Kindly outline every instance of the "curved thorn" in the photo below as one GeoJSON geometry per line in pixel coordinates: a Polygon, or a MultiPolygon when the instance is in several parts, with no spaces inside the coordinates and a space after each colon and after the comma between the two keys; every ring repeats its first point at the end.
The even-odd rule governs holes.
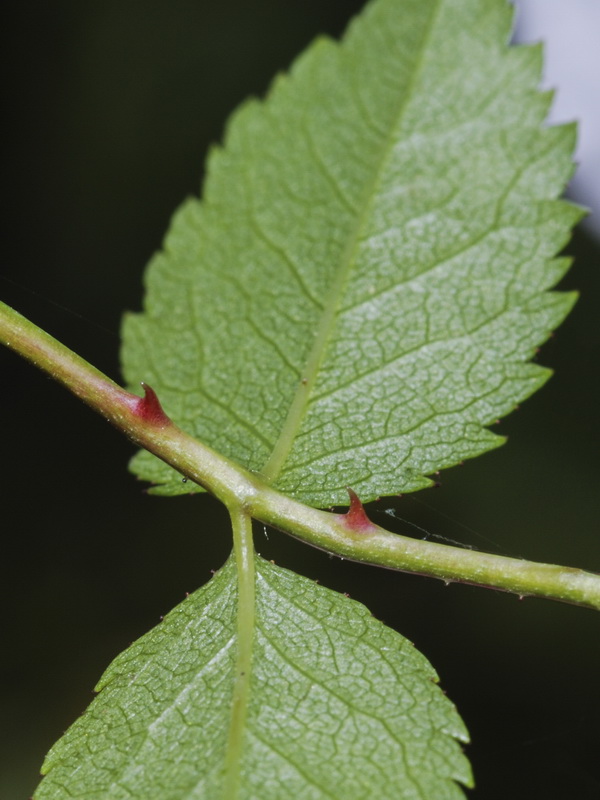
{"type": "Polygon", "coordinates": [[[136,414],[149,423],[160,426],[172,424],[170,419],[165,413],[155,392],[149,384],[141,381],[141,385],[144,391],[144,397],[138,399],[135,410],[136,414]]]}
{"type": "Polygon", "coordinates": [[[350,498],[350,506],[347,512],[340,516],[349,527],[356,532],[365,533],[376,530],[376,526],[371,522],[366,513],[363,504],[357,495],[350,487],[346,487],[350,498]]]}

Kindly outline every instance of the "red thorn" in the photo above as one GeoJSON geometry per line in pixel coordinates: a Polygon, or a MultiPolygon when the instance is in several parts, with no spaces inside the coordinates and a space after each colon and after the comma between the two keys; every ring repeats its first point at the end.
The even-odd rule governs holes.
{"type": "Polygon", "coordinates": [[[162,427],[171,423],[171,421],[165,413],[155,392],[147,383],[142,382],[141,385],[144,390],[144,398],[137,398],[137,402],[134,410],[136,414],[149,423],[162,427]]]}
{"type": "Polygon", "coordinates": [[[346,525],[355,531],[362,533],[373,531],[377,528],[369,519],[365,511],[362,503],[357,495],[351,488],[347,487],[347,491],[350,498],[350,506],[348,512],[339,516],[343,519],[346,525]]]}

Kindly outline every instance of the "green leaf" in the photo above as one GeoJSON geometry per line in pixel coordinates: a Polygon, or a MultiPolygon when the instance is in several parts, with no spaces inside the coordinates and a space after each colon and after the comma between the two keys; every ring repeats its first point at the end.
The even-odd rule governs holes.
{"type": "Polygon", "coordinates": [[[49,800],[60,797],[175,800],[222,798],[228,770],[240,770],[240,799],[324,798],[425,797],[439,799],[463,797],[455,779],[471,786],[469,766],[454,738],[466,741],[467,734],[452,704],[437,687],[435,671],[407,640],[375,620],[364,606],[261,559],[257,559],[256,620],[250,702],[245,723],[241,761],[233,763],[226,756],[235,671],[237,593],[235,564],[232,558],[209,583],[168,614],[162,622],[115,660],[99,683],[100,694],[48,755],[43,770],[48,773],[35,794],[35,800],[49,800]]]}
{"type": "MultiPolygon", "coordinates": [[[[545,383],[550,372],[527,361],[571,308],[575,296],[547,292],[566,271],[568,261],[551,259],[564,244],[580,211],[556,199],[570,175],[575,127],[542,127],[551,96],[538,92],[541,48],[507,47],[512,12],[505,0],[377,0],[350,27],[341,45],[321,38],[272,87],[265,102],[249,101],[229,121],[223,149],[212,150],[203,200],[189,199],[176,214],[163,249],[149,267],[144,313],[128,316],[124,328],[123,362],[128,382],[149,381],[176,423],[221,453],[264,475],[275,487],[306,503],[320,506],[347,503],[346,486],[352,486],[363,500],[429,486],[428,474],[500,445],[503,439],[485,428],[545,383]]],[[[133,470],[168,495],[191,491],[175,472],[145,452],[134,459],[133,470]]]]}

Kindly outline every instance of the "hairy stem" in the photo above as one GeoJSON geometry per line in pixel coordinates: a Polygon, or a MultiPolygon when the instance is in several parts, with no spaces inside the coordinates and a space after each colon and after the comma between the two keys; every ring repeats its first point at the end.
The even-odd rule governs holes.
{"type": "MultiPolygon", "coordinates": [[[[318,510],[301,504],[269,487],[263,479],[225,458],[180,429],[164,416],[148,391],[144,400],[124,390],[67,348],[4,304],[0,303],[0,340],[44,370],[105,417],[137,444],[147,449],[185,476],[203,486],[226,504],[231,512],[269,524],[321,549],[345,558],[393,569],[508,591],[521,596],[536,596],[589,607],[600,610],[600,575],[572,568],[546,564],[488,554],[401,536],[364,521],[357,524],[357,515],[341,515],[318,510]]],[[[237,557],[244,559],[249,551],[241,549],[237,557]]]]}

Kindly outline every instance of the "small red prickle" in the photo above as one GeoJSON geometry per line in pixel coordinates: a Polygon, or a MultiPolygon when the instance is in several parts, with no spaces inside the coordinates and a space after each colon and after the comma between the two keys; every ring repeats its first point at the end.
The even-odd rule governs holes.
{"type": "Polygon", "coordinates": [[[158,398],[155,392],[149,384],[141,381],[141,385],[144,391],[144,398],[137,398],[135,413],[147,422],[160,426],[171,424],[171,421],[164,411],[158,398]]]}
{"type": "Polygon", "coordinates": [[[366,513],[363,505],[357,494],[349,487],[346,487],[350,498],[350,506],[348,510],[345,514],[339,515],[346,525],[356,532],[365,533],[376,530],[376,526],[371,522],[366,513]]]}

